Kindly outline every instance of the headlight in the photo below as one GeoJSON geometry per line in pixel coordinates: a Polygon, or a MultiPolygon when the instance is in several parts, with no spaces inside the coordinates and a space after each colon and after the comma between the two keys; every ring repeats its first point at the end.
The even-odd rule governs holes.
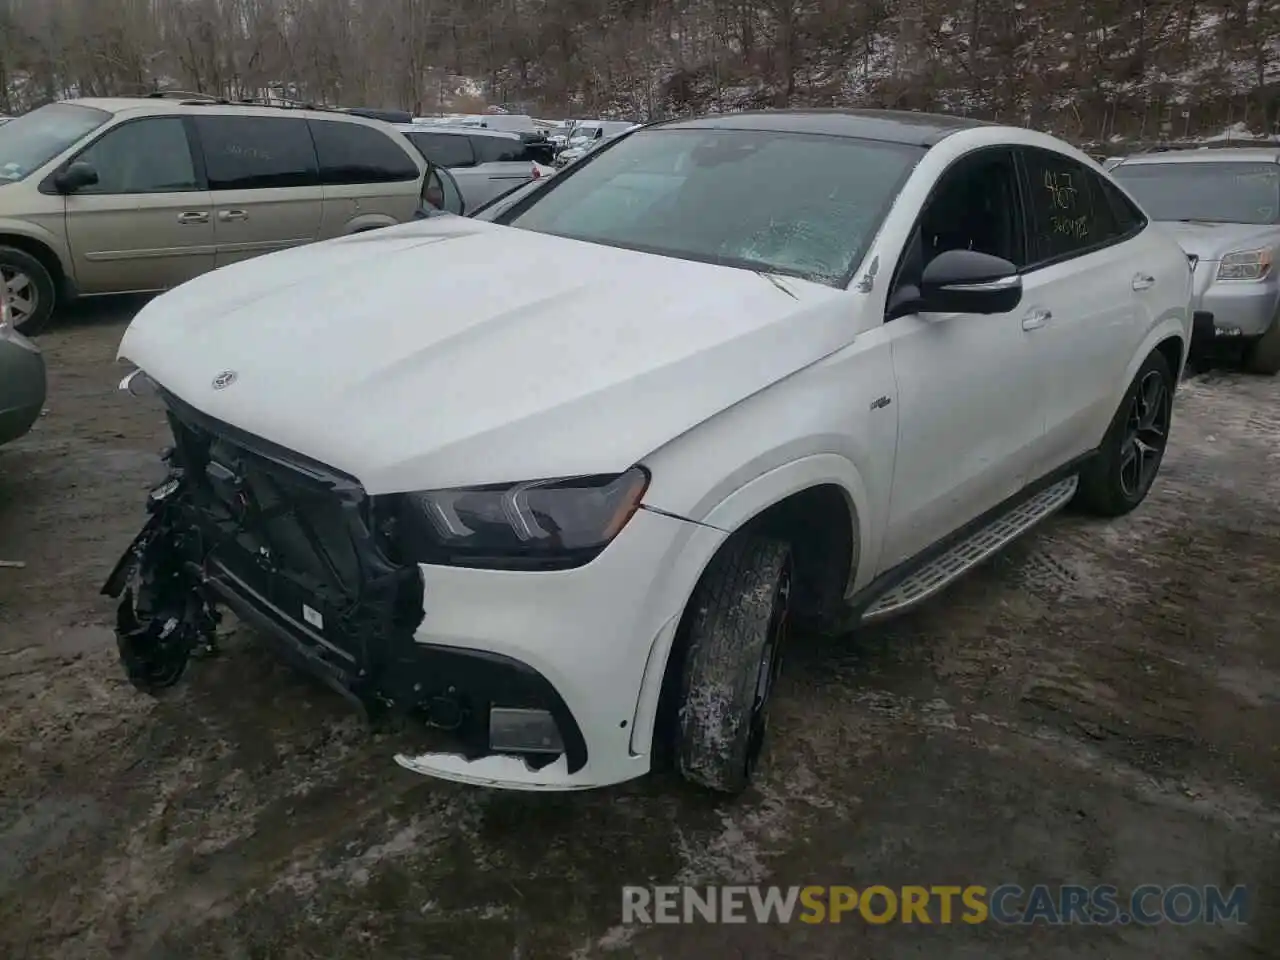
{"type": "Polygon", "coordinates": [[[638,508],[649,481],[648,471],[638,466],[618,475],[580,477],[411,493],[396,495],[389,511],[392,527],[389,532],[404,561],[492,569],[565,569],[583,565],[596,557],[621,531],[638,508]]]}
{"type": "Polygon", "coordinates": [[[1239,251],[1226,254],[1219,264],[1217,279],[1221,281],[1256,281],[1264,279],[1268,275],[1272,258],[1271,249],[1256,249],[1258,250],[1239,251]]]}

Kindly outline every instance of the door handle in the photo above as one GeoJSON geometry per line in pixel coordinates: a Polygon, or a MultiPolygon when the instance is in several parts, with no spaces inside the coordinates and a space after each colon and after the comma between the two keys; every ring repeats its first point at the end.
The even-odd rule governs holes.
{"type": "Polygon", "coordinates": [[[190,211],[179,214],[178,221],[181,224],[206,224],[210,221],[208,212],[202,212],[190,211]]]}
{"type": "Polygon", "coordinates": [[[219,220],[224,221],[241,221],[249,219],[247,211],[235,209],[237,210],[225,210],[219,211],[218,216],[219,220]]]}
{"type": "Polygon", "coordinates": [[[1133,278],[1132,285],[1132,289],[1136,291],[1144,290],[1152,287],[1155,283],[1155,277],[1144,274],[1138,274],[1133,278]]]}
{"type": "Polygon", "coordinates": [[[1052,319],[1052,315],[1050,311],[1046,309],[1038,309],[1032,311],[1025,315],[1022,321],[1022,328],[1025,330],[1034,330],[1042,327],[1052,319]]]}

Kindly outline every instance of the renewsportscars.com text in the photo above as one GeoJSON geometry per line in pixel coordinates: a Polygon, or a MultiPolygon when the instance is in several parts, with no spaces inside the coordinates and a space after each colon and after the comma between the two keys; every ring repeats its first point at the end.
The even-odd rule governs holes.
{"type": "Polygon", "coordinates": [[[1244,887],[1142,885],[1125,892],[1112,885],[1038,885],[1027,888],[1010,883],[990,888],[978,885],[886,886],[721,886],[717,887],[629,886],[622,889],[622,923],[782,923],[957,924],[1142,925],[1247,922],[1249,891],[1244,887]]]}

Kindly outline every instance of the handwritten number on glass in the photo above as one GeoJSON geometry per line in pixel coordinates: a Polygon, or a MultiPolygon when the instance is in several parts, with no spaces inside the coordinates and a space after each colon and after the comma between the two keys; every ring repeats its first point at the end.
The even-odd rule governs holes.
{"type": "Polygon", "coordinates": [[[1051,198],[1052,204],[1055,210],[1070,211],[1074,208],[1077,194],[1077,190],[1074,185],[1070,173],[1056,173],[1047,169],[1044,173],[1044,185],[1051,198]]]}

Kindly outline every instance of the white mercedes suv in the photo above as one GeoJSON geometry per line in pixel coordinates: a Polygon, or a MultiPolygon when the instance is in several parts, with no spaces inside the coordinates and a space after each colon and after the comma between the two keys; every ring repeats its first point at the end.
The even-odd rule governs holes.
{"type": "Polygon", "coordinates": [[[670,762],[689,780],[730,794],[746,787],[761,752],[769,703],[794,622],[852,627],[916,604],[1068,502],[1109,517],[1134,509],[1152,487],[1169,434],[1173,394],[1190,345],[1192,273],[1188,258],[1091,159],[1056,139],[1029,131],[910,112],[750,112],[636,129],[473,219],[442,216],[258,258],[192,281],[150,302],[125,333],[119,355],[137,367],[122,386],[161,395],[174,433],[169,479],[148,497],[149,521],[102,589],[117,598],[121,656],[131,681],[150,692],[177,681],[192,651],[213,645],[220,610],[227,607],[369,711],[412,715],[443,732],[438,749],[397,756],[402,767],[435,777],[511,789],[570,790],[618,783],[670,762]]]}

